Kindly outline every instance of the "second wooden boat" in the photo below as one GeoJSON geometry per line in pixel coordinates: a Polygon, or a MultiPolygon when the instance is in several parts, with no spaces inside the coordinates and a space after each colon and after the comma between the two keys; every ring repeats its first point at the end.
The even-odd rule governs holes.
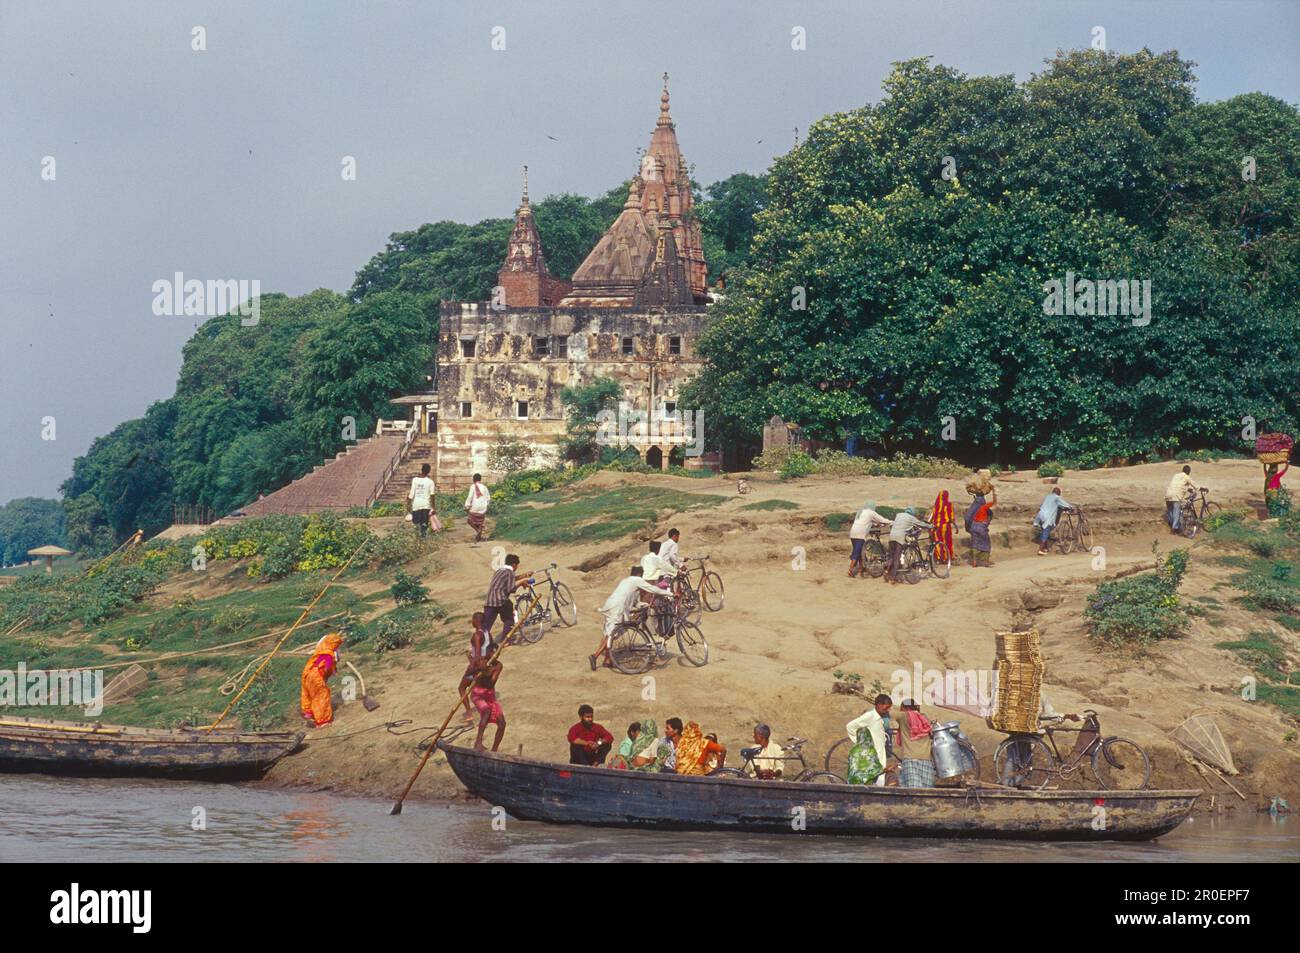
{"type": "Polygon", "coordinates": [[[29,772],[65,775],[159,777],[205,780],[243,780],[261,777],[274,763],[300,746],[304,732],[248,732],[235,730],[159,729],[26,718],[0,719],[0,772],[29,772]]]}

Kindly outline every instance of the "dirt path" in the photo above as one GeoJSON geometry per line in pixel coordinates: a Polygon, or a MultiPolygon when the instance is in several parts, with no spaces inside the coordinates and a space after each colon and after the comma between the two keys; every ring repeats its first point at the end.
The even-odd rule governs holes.
{"type": "MultiPolygon", "coordinates": [[[[1235,783],[1249,794],[1295,796],[1300,783],[1300,752],[1276,710],[1238,698],[1236,685],[1247,670],[1214,643],[1245,632],[1249,620],[1227,607],[1220,619],[1198,621],[1187,638],[1160,646],[1141,661],[1098,648],[1087,640],[1080,620],[1084,601],[1101,579],[1151,565],[1153,540],[1165,547],[1188,544],[1168,535],[1161,518],[1164,486],[1176,468],[1168,464],[1067,474],[1060,482],[1065,498],[1087,507],[1105,555],[1036,556],[1028,524],[1049,487],[1033,476],[999,480],[1000,509],[993,525],[995,568],[954,567],[951,578],[898,587],[847,578],[847,532],[829,533],[820,516],[859,508],[866,499],[892,505],[920,504],[946,488],[960,511],[967,499],[961,481],[882,478],[819,479],[788,483],[752,474],[750,494],[737,496],[732,481],[602,474],[587,485],[669,485],[680,491],[729,495],[727,503],[664,520],[682,529],[684,553],[708,552],[726,584],[726,609],[702,619],[711,650],[709,665],[699,670],[674,661],[638,679],[589,668],[586,659],[600,637],[594,609],[646,549],[642,539],[547,550],[516,547],[527,569],[555,562],[576,596],[581,616],[577,628],[552,630],[538,645],[507,649],[499,695],[510,723],[503,749],[551,760],[566,756],[564,734],[584,701],[619,740],[629,722],[648,715],[661,725],[670,715],[697,721],[735,751],[748,741],[754,722],[767,721],[781,738],[798,733],[820,756],[865,703],[830,691],[834,669],[856,672],[889,688],[897,670],[987,670],[994,659],[993,633],[1029,621],[1042,631],[1047,659],[1046,690],[1058,711],[1097,708],[1107,733],[1124,734],[1148,748],[1159,786],[1207,786],[1164,736],[1195,708],[1213,709],[1244,776],[1235,783]],[[799,509],[758,511],[743,508],[772,498],[796,503],[799,509]],[[1030,612],[1020,600],[1026,590],[1039,594],[1044,608],[1030,612]]],[[[325,738],[391,719],[410,718],[417,725],[437,725],[446,712],[464,663],[457,658],[410,655],[367,675],[368,690],[383,703],[375,714],[349,704],[303,753],[277,765],[266,783],[311,786],[383,795],[399,791],[417,761],[416,734],[398,738],[379,731],[326,743],[325,738]]],[[[442,571],[426,580],[434,598],[463,619],[481,604],[497,541],[472,546],[468,529],[459,521],[438,557],[442,571]]],[[[1193,466],[1193,476],[1226,506],[1258,498],[1262,488],[1258,464],[1237,461],[1193,466]]],[[[458,797],[462,791],[441,758],[434,758],[417,786],[416,797],[458,797]]],[[[1188,597],[1210,593],[1228,572],[1195,554],[1183,593],[1188,597]]],[[[972,716],[956,715],[986,758],[1002,738],[972,716]]],[[[1214,781],[1219,806],[1241,804],[1214,781]]],[[[1292,650],[1299,651],[1294,633],[1284,633],[1292,650]]]]}

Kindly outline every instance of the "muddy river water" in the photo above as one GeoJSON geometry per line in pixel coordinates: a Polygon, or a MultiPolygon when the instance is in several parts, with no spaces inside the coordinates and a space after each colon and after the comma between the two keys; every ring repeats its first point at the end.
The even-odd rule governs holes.
{"type": "Polygon", "coordinates": [[[390,800],[212,784],[119,780],[98,780],[0,775],[0,863],[20,861],[105,862],[196,861],[635,861],[639,860],[938,861],[1141,861],[1163,863],[1198,861],[1234,863],[1300,861],[1300,818],[1239,813],[1225,818],[1195,817],[1158,841],[1129,844],[1041,844],[941,840],[627,831],[555,826],[505,819],[505,830],[495,829],[489,806],[407,803],[401,816],[389,816],[390,800]]]}

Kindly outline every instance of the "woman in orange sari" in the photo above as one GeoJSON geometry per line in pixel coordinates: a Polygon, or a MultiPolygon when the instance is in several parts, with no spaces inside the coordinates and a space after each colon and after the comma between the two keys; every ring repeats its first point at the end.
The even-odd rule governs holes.
{"type": "Polygon", "coordinates": [[[333,719],[333,709],[327,681],[338,667],[338,649],[344,638],[338,631],[323,636],[314,648],[312,656],[303,670],[301,682],[301,700],[300,705],[303,717],[313,723],[315,727],[321,727],[331,723],[333,719]]]}
{"type": "Polygon", "coordinates": [[[725,763],[726,751],[725,746],[702,736],[700,726],[694,722],[689,722],[684,728],[675,745],[676,759],[676,773],[690,775],[705,775],[715,767],[720,767],[725,763]],[[711,763],[716,756],[716,764],[711,763]]]}

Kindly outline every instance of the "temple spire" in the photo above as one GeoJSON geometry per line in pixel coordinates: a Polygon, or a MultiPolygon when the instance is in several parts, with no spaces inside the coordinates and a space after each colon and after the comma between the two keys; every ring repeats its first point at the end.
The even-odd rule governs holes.
{"type": "Polygon", "coordinates": [[[523,187],[521,203],[521,207],[529,207],[528,176],[528,169],[527,165],[523,165],[523,187]]]}
{"type": "Polygon", "coordinates": [[[661,95],[660,115],[657,122],[657,126],[669,126],[673,125],[669,111],[669,99],[668,82],[669,74],[665,71],[663,74],[663,91],[661,95]]]}

